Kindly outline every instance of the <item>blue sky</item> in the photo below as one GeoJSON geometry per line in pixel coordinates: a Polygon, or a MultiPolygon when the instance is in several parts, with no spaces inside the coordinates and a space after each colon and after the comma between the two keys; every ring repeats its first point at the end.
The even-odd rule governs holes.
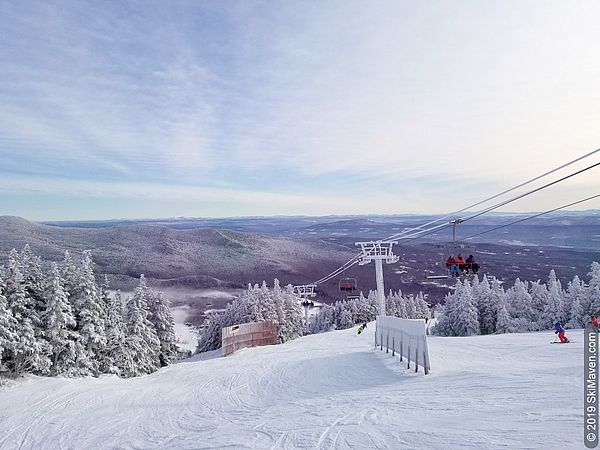
{"type": "MultiPolygon", "coordinates": [[[[418,2],[312,1],[155,1],[0,1],[0,214],[18,215],[35,220],[296,214],[409,213],[441,213],[462,207],[600,147],[600,4],[594,1],[418,2]]],[[[510,206],[512,211],[544,210],[600,192],[600,168],[537,197],[510,206]]],[[[584,207],[600,208],[592,201],[584,207]]]]}

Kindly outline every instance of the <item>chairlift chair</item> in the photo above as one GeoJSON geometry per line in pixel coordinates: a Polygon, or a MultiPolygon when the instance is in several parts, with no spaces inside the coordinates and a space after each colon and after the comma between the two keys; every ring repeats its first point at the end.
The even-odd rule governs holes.
{"type": "Polygon", "coordinates": [[[351,292],[355,291],[357,288],[357,282],[356,278],[341,278],[339,282],[339,287],[340,291],[351,292]]]}
{"type": "MultiPolygon", "coordinates": [[[[461,254],[462,259],[466,261],[468,257],[476,254],[476,248],[473,244],[456,241],[456,226],[462,221],[459,219],[450,222],[453,226],[453,241],[442,246],[441,259],[439,264],[444,274],[427,276],[426,279],[434,279],[453,278],[449,270],[451,266],[446,262],[451,258],[456,258],[461,254]]],[[[472,265],[464,263],[459,265],[459,276],[476,273],[479,269],[480,265],[478,261],[474,261],[475,269],[474,271],[472,265]]]]}

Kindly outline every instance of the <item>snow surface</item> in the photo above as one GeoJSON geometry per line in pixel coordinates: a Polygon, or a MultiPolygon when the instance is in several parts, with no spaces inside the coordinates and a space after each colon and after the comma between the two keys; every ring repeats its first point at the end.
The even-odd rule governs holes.
{"type": "Polygon", "coordinates": [[[430,449],[491,448],[583,448],[583,332],[570,330],[568,335],[576,342],[564,345],[548,345],[555,338],[552,332],[457,338],[429,337],[432,374],[408,372],[397,358],[373,348],[374,323],[359,337],[353,329],[308,336],[282,345],[242,350],[224,359],[216,352],[200,355],[141,378],[122,380],[112,376],[83,379],[29,377],[0,390],[0,449],[125,448],[198,449],[207,448],[426,448],[430,449]]]}
{"type": "Polygon", "coordinates": [[[193,352],[196,350],[198,338],[198,333],[192,328],[186,325],[187,320],[191,309],[188,305],[176,307],[170,309],[174,320],[176,338],[177,338],[179,347],[193,352]]]}

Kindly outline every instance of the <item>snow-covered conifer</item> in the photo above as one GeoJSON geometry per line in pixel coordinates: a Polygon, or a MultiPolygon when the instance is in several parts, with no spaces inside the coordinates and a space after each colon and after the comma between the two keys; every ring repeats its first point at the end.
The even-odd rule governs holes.
{"type": "Polygon", "coordinates": [[[149,292],[144,275],[141,275],[139,284],[136,288],[133,296],[128,302],[126,306],[126,319],[128,334],[127,341],[131,358],[133,362],[132,373],[126,373],[127,376],[134,376],[151,373],[160,367],[159,353],[160,355],[160,342],[153,325],[148,319],[149,313],[148,308],[149,292]]]}
{"type": "Polygon", "coordinates": [[[8,307],[8,303],[4,295],[5,287],[4,282],[0,277],[0,374],[8,370],[7,361],[14,354],[19,337],[18,336],[18,324],[12,313],[12,310],[8,307]]]}
{"type": "Polygon", "coordinates": [[[87,250],[83,252],[79,276],[79,281],[71,302],[75,311],[77,322],[77,330],[81,338],[81,342],[86,351],[91,365],[90,368],[93,375],[98,375],[102,358],[106,351],[105,309],[101,303],[100,292],[95,280],[91,251],[87,250]]]}
{"type": "Polygon", "coordinates": [[[10,370],[17,374],[29,372],[46,374],[50,366],[50,361],[48,357],[49,347],[46,341],[40,338],[32,318],[35,314],[31,300],[26,291],[23,277],[20,271],[17,252],[13,251],[9,256],[8,276],[6,282],[6,300],[17,324],[18,340],[15,344],[10,360],[10,370]]]}
{"type": "Polygon", "coordinates": [[[551,328],[556,321],[563,323],[564,319],[563,298],[562,289],[560,283],[557,279],[554,270],[551,270],[549,278],[548,293],[547,301],[542,314],[542,327],[551,328]]]}
{"type": "Polygon", "coordinates": [[[591,265],[590,272],[587,274],[590,278],[588,285],[586,298],[586,302],[589,306],[588,312],[589,314],[600,315],[600,263],[594,261],[591,265]]]}
{"type": "Polygon", "coordinates": [[[103,363],[102,371],[108,373],[119,375],[133,372],[133,361],[127,343],[126,327],[123,318],[123,305],[121,297],[121,292],[117,291],[114,295],[107,298],[106,339],[107,337],[106,354],[103,363]]]}
{"type": "Polygon", "coordinates": [[[508,333],[510,325],[510,317],[507,310],[505,303],[500,303],[496,316],[496,320],[495,331],[496,334],[508,333]]]}
{"type": "Polygon", "coordinates": [[[45,330],[45,337],[49,343],[50,347],[51,372],[54,374],[64,374],[73,371],[77,364],[77,355],[79,335],[75,332],[76,322],[67,294],[63,286],[63,282],[57,263],[52,264],[45,291],[46,305],[46,309],[43,315],[43,319],[45,330]]]}
{"type": "Polygon", "coordinates": [[[174,362],[177,356],[178,349],[176,344],[175,327],[173,317],[170,311],[168,300],[164,298],[162,292],[151,293],[149,306],[150,314],[150,322],[154,325],[160,344],[160,350],[159,357],[161,365],[165,366],[174,362]]]}

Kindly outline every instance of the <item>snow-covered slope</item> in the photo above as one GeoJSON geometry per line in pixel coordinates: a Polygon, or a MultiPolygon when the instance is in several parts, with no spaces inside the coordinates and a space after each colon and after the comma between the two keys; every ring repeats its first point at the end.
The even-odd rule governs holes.
{"type": "Polygon", "coordinates": [[[406,371],[397,358],[373,348],[373,325],[359,337],[354,329],[309,336],[282,345],[243,350],[227,358],[196,357],[141,378],[122,380],[108,376],[97,379],[30,378],[0,392],[0,449],[24,448],[43,449],[70,448],[349,448],[425,448],[448,449],[471,448],[582,448],[583,332],[569,332],[574,344],[548,345],[555,336],[551,333],[520,334],[463,338],[431,338],[429,342],[432,367],[430,376],[406,371]]]}

